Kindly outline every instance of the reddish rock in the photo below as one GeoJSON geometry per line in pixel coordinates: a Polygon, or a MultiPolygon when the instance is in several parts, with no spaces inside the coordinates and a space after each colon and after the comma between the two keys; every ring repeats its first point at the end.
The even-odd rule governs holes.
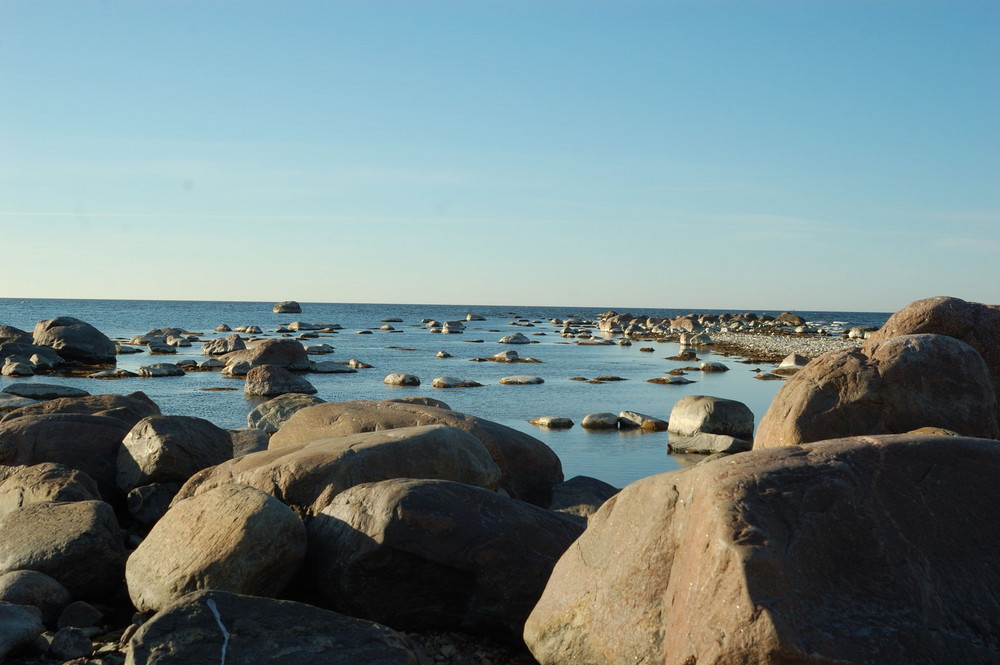
{"type": "Polygon", "coordinates": [[[1000,395],[1000,305],[989,305],[948,297],[935,297],[913,302],[891,316],[882,327],[867,338],[866,347],[900,335],[926,333],[947,335],[964,341],[978,351],[987,364],[996,392],[1000,395]]]}
{"type": "Polygon", "coordinates": [[[1000,583],[1000,445],[996,441],[956,437],[887,434],[750,452],[639,480],[622,490],[590,518],[588,529],[557,563],[547,586],[526,624],[525,641],[541,665],[618,665],[628,663],[743,665],[884,665],[890,663],[997,663],[1000,652],[1000,618],[995,595],[1000,583]]]}
{"type": "Polygon", "coordinates": [[[986,366],[981,356],[966,343],[949,336],[922,334],[895,337],[857,349],[830,352],[815,359],[793,376],[781,387],[758,426],[754,447],[759,448],[807,443],[837,437],[870,434],[904,433],[921,427],[938,427],[953,430],[967,436],[994,438],[999,434],[997,400],[986,366]]]}

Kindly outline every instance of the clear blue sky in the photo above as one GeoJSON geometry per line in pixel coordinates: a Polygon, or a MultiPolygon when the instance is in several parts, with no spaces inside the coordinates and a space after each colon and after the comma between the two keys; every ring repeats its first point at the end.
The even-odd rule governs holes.
{"type": "Polygon", "coordinates": [[[941,294],[1000,304],[1000,1],[840,0],[739,1],[543,0],[241,2],[0,0],[0,217],[5,297],[216,299],[758,309],[894,310],[915,299],[941,294]]]}

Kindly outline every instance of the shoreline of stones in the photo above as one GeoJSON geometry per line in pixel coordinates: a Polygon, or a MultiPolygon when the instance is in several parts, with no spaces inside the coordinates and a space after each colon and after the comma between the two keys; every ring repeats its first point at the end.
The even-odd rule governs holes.
{"type": "MultiPolygon", "coordinates": [[[[158,415],[158,407],[142,393],[58,399],[16,409],[0,425],[0,656],[15,664],[165,665],[220,660],[262,663],[271,647],[299,662],[494,665],[616,665],[622,662],[868,662],[872,652],[885,662],[996,662],[1000,624],[991,590],[1000,587],[1000,532],[988,527],[1000,518],[1000,444],[1000,307],[934,297],[899,311],[875,334],[838,340],[784,321],[768,327],[747,316],[652,322],[610,313],[597,322],[625,343],[676,334],[693,344],[732,345],[759,337],[767,353],[803,355],[837,342],[791,375],[762,419],[750,450],[638,481],[619,491],[578,477],[564,482],[558,458],[540,440],[423,397],[381,402],[318,402],[303,395],[283,395],[264,403],[256,436],[247,438],[193,417],[158,415]],[[467,634],[479,630],[507,640],[502,647],[467,634]]],[[[692,424],[671,413],[672,429],[693,424],[691,434],[737,437],[703,430],[699,414],[710,413],[746,427],[746,406],[705,396],[690,396],[692,424]]],[[[286,339],[239,355],[250,368],[303,361],[286,339]]],[[[63,316],[67,328],[83,323],[63,316]]]]}

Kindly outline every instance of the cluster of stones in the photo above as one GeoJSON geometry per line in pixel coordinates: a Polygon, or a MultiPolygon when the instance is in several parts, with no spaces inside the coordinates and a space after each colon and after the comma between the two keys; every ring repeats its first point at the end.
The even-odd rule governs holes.
{"type": "Polygon", "coordinates": [[[649,477],[627,486],[590,518],[585,532],[560,559],[525,626],[524,641],[540,664],[652,662],[680,665],[692,663],[777,663],[997,662],[1000,625],[994,591],[1000,584],[1000,533],[993,526],[1000,517],[1000,493],[994,480],[1000,471],[1000,307],[934,297],[905,307],[857,348],[830,351],[806,363],[790,357],[792,373],[761,420],[751,444],[752,416],[744,405],[704,396],[685,397],[669,415],[671,449],[727,452],[684,470],[649,477]]]}
{"type": "MultiPolygon", "coordinates": [[[[714,397],[689,396],[675,404],[667,425],[671,450],[714,454],[688,469],[647,477],[618,492],[592,479],[563,480],[559,459],[537,439],[424,398],[326,403],[306,394],[287,394],[265,401],[250,413],[247,430],[225,431],[197,418],[164,415],[143,393],[59,398],[14,409],[0,421],[0,656],[10,652],[55,658],[124,657],[126,663],[261,662],[280,657],[309,662],[422,663],[428,658],[411,634],[450,631],[487,634],[531,653],[540,665],[656,663],[810,663],[997,662],[1000,624],[994,591],[1000,587],[1000,442],[1000,307],[934,297],[908,305],[856,347],[788,361],[789,377],[756,428],[746,405],[714,397]]],[[[278,366],[281,358],[299,370],[305,349],[295,340],[268,340],[297,344],[302,353],[266,343],[229,352],[252,369],[278,366]]],[[[597,414],[595,420],[621,429],[626,414],[597,414]]]]}

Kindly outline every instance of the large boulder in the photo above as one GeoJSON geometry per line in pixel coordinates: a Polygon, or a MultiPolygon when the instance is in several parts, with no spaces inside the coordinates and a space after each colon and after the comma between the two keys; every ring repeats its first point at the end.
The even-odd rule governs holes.
{"type": "Polygon", "coordinates": [[[926,333],[946,335],[962,340],[978,351],[985,361],[990,373],[995,390],[1000,396],[1000,305],[987,305],[951,297],[934,297],[911,303],[891,316],[879,330],[872,333],[866,338],[866,347],[901,335],[926,333]]]}
{"type": "Polygon", "coordinates": [[[419,661],[406,637],[386,627],[301,603],[263,598],[211,590],[191,593],[166,606],[140,627],[130,638],[126,652],[126,665],[186,665],[229,661],[244,665],[417,665],[419,661]]]}
{"type": "Polygon", "coordinates": [[[980,354],[964,342],[950,336],[921,334],[895,337],[856,349],[833,351],[816,358],[794,375],[780,388],[758,427],[754,448],[793,445],[851,435],[901,433],[927,426],[941,427],[969,436],[995,438],[999,435],[997,399],[985,364],[980,354]]]}
{"type": "Polygon", "coordinates": [[[0,482],[0,518],[22,506],[37,503],[101,500],[101,496],[95,481],[84,472],[51,462],[45,462],[35,465],[23,467],[12,467],[10,473],[0,473],[3,478],[0,482]]]}
{"type": "Polygon", "coordinates": [[[734,400],[702,395],[691,395],[681,398],[672,408],[668,421],[668,431],[672,434],[682,437],[692,436],[701,433],[726,435],[750,441],[753,437],[754,419],[752,411],[744,404],[734,400]]]}
{"type": "Polygon", "coordinates": [[[288,393],[270,399],[256,406],[248,413],[247,420],[248,427],[262,430],[271,435],[278,430],[281,425],[297,411],[302,408],[325,402],[316,396],[294,393],[288,393]]]}
{"type": "Polygon", "coordinates": [[[31,344],[33,340],[31,333],[9,325],[0,325],[0,345],[11,342],[21,344],[31,344]]]}
{"type": "Polygon", "coordinates": [[[160,409],[145,393],[138,391],[125,395],[111,394],[91,395],[53,399],[16,409],[3,417],[4,422],[18,417],[30,415],[44,415],[60,413],[74,413],[113,417],[123,421],[131,427],[145,417],[160,414],[160,409]]]}
{"type": "Polygon", "coordinates": [[[997,663],[1000,618],[994,592],[1000,585],[1000,499],[1000,446],[994,441],[955,437],[899,435],[857,438],[750,452],[643,479],[628,486],[590,518],[589,528],[558,562],[542,597],[526,623],[525,640],[541,665],[648,663],[683,665],[692,663],[781,665],[881,665],[887,663],[997,663]]]}
{"type": "Polygon", "coordinates": [[[125,436],[117,456],[117,486],[124,494],[136,487],[153,483],[184,482],[196,472],[232,458],[232,437],[228,430],[220,428],[209,421],[191,416],[169,416],[158,415],[145,418],[135,425],[125,436]]]}
{"type": "Polygon", "coordinates": [[[116,360],[116,346],[109,338],[93,326],[73,317],[64,316],[37,322],[33,332],[33,344],[51,347],[57,351],[62,358],[86,364],[114,364],[116,360]]]}
{"type": "Polygon", "coordinates": [[[182,488],[176,499],[180,500],[218,486],[233,482],[249,485],[277,497],[303,516],[312,517],[329,504],[336,495],[354,485],[393,478],[419,478],[451,480],[495,490],[500,480],[500,471],[481,442],[473,436],[459,429],[443,425],[429,425],[331,437],[248,454],[195,474],[182,488]]]}
{"type": "Polygon", "coordinates": [[[253,367],[247,372],[244,387],[244,395],[252,397],[272,397],[289,393],[314,394],[318,391],[308,380],[281,367],[273,365],[262,365],[253,367]]]}
{"type": "Polygon", "coordinates": [[[282,301],[277,303],[273,307],[273,313],[302,313],[301,304],[296,301],[282,301]]]}
{"type": "Polygon", "coordinates": [[[262,365],[275,365],[291,371],[299,371],[304,372],[310,370],[310,361],[303,345],[298,341],[290,339],[268,339],[250,343],[246,349],[231,352],[222,356],[226,363],[230,366],[246,363],[247,369],[262,365]]]}
{"type": "Polygon", "coordinates": [[[48,415],[28,415],[0,423],[0,465],[32,465],[44,462],[52,462],[83,471],[96,482],[103,498],[109,500],[115,496],[118,448],[130,428],[126,422],[114,417],[83,414],[58,414],[48,415]]]}
{"type": "Polygon", "coordinates": [[[310,554],[303,580],[329,605],[346,613],[380,622],[401,630],[458,629],[491,634],[519,643],[524,621],[537,601],[555,562],[583,530],[582,522],[481,488],[447,481],[394,479],[354,486],[338,495],[309,525],[310,554]]]}
{"type": "Polygon", "coordinates": [[[66,503],[37,503],[23,506],[0,518],[0,573],[18,570],[32,570],[44,573],[58,581],[77,599],[106,601],[120,586],[125,557],[120,530],[113,510],[110,505],[102,501],[78,501],[66,503]]]}
{"type": "Polygon", "coordinates": [[[289,508],[268,494],[244,485],[228,484],[173,504],[127,560],[125,574],[129,595],[139,611],[157,611],[188,593],[205,588],[270,597],[280,595],[298,570],[306,553],[306,536],[304,524],[289,508]]]}
{"type": "Polygon", "coordinates": [[[544,507],[551,501],[551,488],[563,480],[561,463],[558,457],[546,444],[531,436],[500,424],[458,412],[411,402],[385,401],[326,402],[299,410],[273,435],[269,445],[275,449],[320,438],[404,427],[443,424],[469,432],[483,443],[502,473],[500,488],[511,496],[544,507]]]}

